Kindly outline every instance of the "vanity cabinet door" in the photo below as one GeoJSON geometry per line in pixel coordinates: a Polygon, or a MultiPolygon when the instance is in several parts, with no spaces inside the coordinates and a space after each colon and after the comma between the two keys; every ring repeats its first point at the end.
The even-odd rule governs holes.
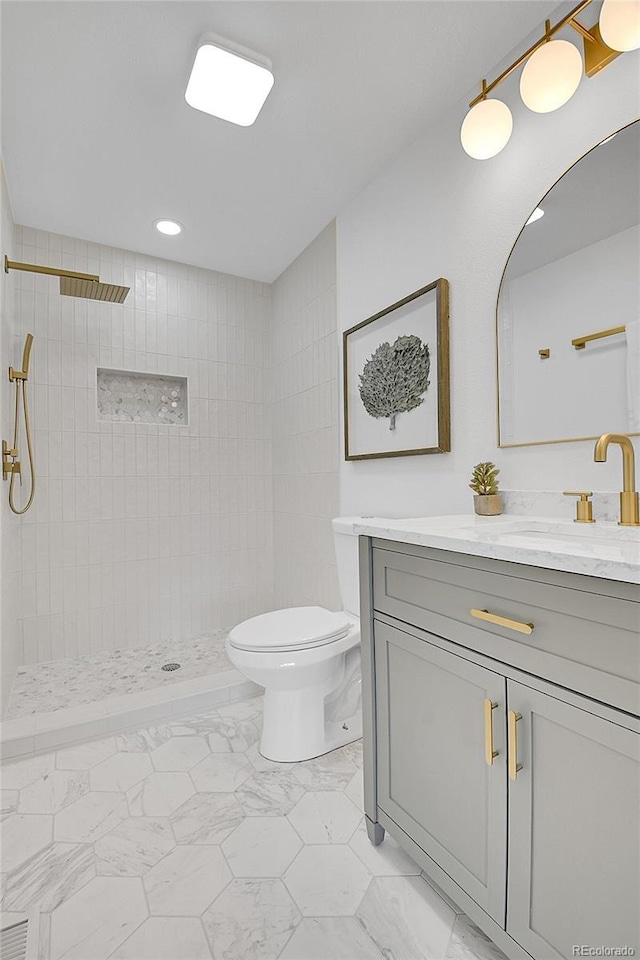
{"type": "Polygon", "coordinates": [[[575,957],[574,947],[628,947],[640,951],[640,895],[639,874],[640,842],[640,736],[629,729],[588,713],[589,700],[582,709],[508,680],[508,709],[520,716],[509,735],[510,758],[522,766],[509,781],[509,856],[507,932],[537,960],[575,957]]]}
{"type": "Polygon", "coordinates": [[[505,923],[506,863],[506,802],[505,711],[506,681],[502,676],[379,621],[374,624],[376,670],[378,806],[392,819],[503,928],[505,923]],[[485,735],[492,726],[494,751],[498,751],[491,765],[487,763],[485,735]],[[485,721],[485,701],[489,701],[489,715],[485,721]]]}

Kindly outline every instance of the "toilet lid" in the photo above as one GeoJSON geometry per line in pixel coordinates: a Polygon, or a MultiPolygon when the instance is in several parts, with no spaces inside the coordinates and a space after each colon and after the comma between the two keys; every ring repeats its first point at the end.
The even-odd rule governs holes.
{"type": "Polygon", "coordinates": [[[273,652],[306,649],[330,643],[347,635],[351,624],[345,612],[335,613],[318,606],[284,609],[260,615],[243,622],[230,631],[229,642],[234,648],[250,651],[273,652]]]}

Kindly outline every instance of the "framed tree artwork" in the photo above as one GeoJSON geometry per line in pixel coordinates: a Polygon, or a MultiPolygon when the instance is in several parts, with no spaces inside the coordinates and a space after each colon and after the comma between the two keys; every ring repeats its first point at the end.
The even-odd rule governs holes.
{"type": "Polygon", "coordinates": [[[449,350],[448,329],[448,281],[440,278],[344,332],[343,339],[344,415],[345,460],[357,460],[448,452],[450,448],[449,350]]]}

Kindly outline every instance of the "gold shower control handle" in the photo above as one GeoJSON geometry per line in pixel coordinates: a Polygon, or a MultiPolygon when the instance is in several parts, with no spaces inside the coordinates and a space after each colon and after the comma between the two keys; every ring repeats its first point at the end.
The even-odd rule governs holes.
{"type": "Polygon", "coordinates": [[[493,749],[493,711],[498,706],[497,702],[493,702],[489,699],[484,699],[484,721],[485,743],[485,758],[487,765],[493,765],[494,759],[499,755],[499,751],[493,749]]]}
{"type": "Polygon", "coordinates": [[[509,754],[508,769],[510,779],[516,780],[518,772],[522,769],[522,764],[518,763],[517,754],[517,723],[522,719],[522,715],[518,712],[511,710],[508,713],[508,750],[509,754]]]}
{"type": "Polygon", "coordinates": [[[534,629],[534,624],[529,622],[521,622],[492,613],[485,609],[470,608],[470,612],[471,616],[489,623],[497,625],[519,632],[526,634],[531,634],[534,629]]]}

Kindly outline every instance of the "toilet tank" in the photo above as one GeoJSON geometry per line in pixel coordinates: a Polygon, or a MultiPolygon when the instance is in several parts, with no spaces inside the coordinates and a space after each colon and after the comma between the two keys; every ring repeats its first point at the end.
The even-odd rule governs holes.
{"type": "Polygon", "coordinates": [[[335,552],[337,564],[339,583],[343,609],[350,614],[359,618],[360,614],[359,597],[359,537],[353,531],[354,525],[361,521],[360,517],[341,517],[332,519],[335,552]]]}

